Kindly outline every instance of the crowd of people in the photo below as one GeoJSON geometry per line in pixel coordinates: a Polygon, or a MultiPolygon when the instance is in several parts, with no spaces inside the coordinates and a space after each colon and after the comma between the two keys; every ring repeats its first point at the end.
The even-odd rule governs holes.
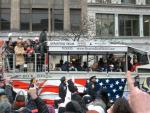
{"type": "Polygon", "coordinates": [[[134,82],[133,80],[130,72],[128,72],[126,76],[127,77],[129,92],[130,92],[128,98],[129,99],[122,97],[119,98],[113,103],[110,102],[108,96],[107,91],[103,88],[97,91],[95,89],[95,82],[96,78],[97,77],[93,76],[89,79],[89,82],[86,87],[87,88],[82,96],[79,94],[77,86],[75,85],[71,79],[68,80],[64,77],[60,78],[61,82],[59,86],[59,95],[61,99],[56,101],[54,106],[50,105],[46,105],[46,104],[38,95],[38,83],[36,79],[35,78],[31,79],[30,84],[28,88],[28,93],[27,97],[25,96],[23,92],[19,92],[16,94],[13,90],[12,82],[11,79],[0,76],[0,113],[56,113],[54,112],[63,113],[150,113],[150,96],[148,93],[144,92],[137,87],[135,87],[134,82]],[[67,96],[67,88],[70,92],[70,100],[67,96]],[[57,110],[54,109],[57,108],[57,110]]]}
{"type": "MultiPolygon", "coordinates": [[[[54,70],[61,71],[89,71],[106,72],[126,72],[126,63],[125,58],[118,58],[116,57],[112,54],[110,54],[108,58],[103,58],[103,57],[99,59],[99,61],[94,63],[93,65],[89,66],[87,62],[83,62],[83,65],[79,59],[74,59],[70,62],[61,60],[60,61],[58,65],[57,63],[54,70]]],[[[138,61],[137,57],[135,57],[132,59],[129,55],[128,57],[128,70],[132,72],[136,71],[136,67],[140,65],[139,61],[138,61]],[[132,60],[134,61],[131,61],[132,60]]]]}
{"type": "Polygon", "coordinates": [[[39,71],[43,71],[43,67],[45,63],[45,53],[47,52],[46,47],[46,42],[47,38],[46,34],[46,30],[43,30],[38,38],[36,36],[34,40],[30,39],[25,40],[24,41],[22,37],[17,37],[19,38],[15,41],[14,42],[10,36],[9,39],[5,44],[3,47],[4,48],[3,50],[4,54],[3,52],[4,59],[8,69],[6,70],[10,70],[14,69],[14,65],[16,70],[17,68],[19,72],[20,71],[27,71],[29,72],[34,71],[35,67],[37,72],[39,71]],[[34,65],[35,63],[36,61],[36,65],[34,65]]]}

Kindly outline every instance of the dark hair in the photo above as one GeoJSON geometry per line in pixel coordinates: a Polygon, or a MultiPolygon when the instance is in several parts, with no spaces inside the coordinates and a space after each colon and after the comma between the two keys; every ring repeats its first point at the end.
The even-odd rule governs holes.
{"type": "Polygon", "coordinates": [[[81,113],[85,113],[83,112],[81,107],[77,101],[69,101],[71,102],[67,103],[65,110],[65,112],[70,112],[81,113]]]}
{"type": "Polygon", "coordinates": [[[86,105],[82,99],[82,97],[78,94],[73,94],[71,98],[71,100],[78,102],[82,109],[83,113],[84,113],[88,110],[86,106],[86,105]]]}
{"type": "Polygon", "coordinates": [[[111,113],[133,113],[133,112],[128,102],[125,98],[120,98],[116,100],[113,106],[112,110],[113,112],[111,113]]]}
{"type": "Polygon", "coordinates": [[[107,106],[109,102],[109,100],[108,93],[106,89],[103,88],[101,89],[98,91],[97,90],[96,99],[102,99],[103,101],[106,105],[107,106]]]}

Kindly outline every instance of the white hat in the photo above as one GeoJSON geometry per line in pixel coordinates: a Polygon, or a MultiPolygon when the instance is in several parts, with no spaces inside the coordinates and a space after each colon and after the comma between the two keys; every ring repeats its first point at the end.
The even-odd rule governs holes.
{"type": "Polygon", "coordinates": [[[39,40],[39,37],[35,37],[34,40],[34,41],[39,40]]]}
{"type": "Polygon", "coordinates": [[[22,40],[24,38],[21,37],[19,37],[17,38],[22,40]]]}
{"type": "Polygon", "coordinates": [[[100,106],[89,105],[88,108],[88,110],[94,110],[98,112],[99,113],[105,113],[104,109],[100,106]]]}

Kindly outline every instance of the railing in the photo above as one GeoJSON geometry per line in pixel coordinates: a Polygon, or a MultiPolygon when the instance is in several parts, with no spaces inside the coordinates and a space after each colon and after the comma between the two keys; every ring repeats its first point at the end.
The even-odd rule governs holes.
{"type": "Polygon", "coordinates": [[[46,54],[34,53],[36,54],[24,54],[20,59],[20,55],[19,57],[14,54],[11,54],[3,55],[3,61],[2,59],[3,65],[3,72],[5,73],[9,73],[10,71],[10,73],[14,72],[12,73],[23,72],[45,72],[47,71],[46,58],[47,60],[46,54]]]}

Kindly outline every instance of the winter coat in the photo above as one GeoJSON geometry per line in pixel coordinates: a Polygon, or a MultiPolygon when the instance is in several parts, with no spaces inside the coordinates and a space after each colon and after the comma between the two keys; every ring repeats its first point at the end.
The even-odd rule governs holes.
{"type": "Polygon", "coordinates": [[[62,83],[59,85],[59,96],[64,102],[66,95],[67,91],[67,87],[65,83],[64,82],[60,82],[62,83]]]}
{"type": "Polygon", "coordinates": [[[13,103],[15,99],[16,95],[16,92],[13,91],[13,87],[10,85],[6,85],[5,88],[5,92],[8,99],[10,103],[13,103]]]}
{"type": "Polygon", "coordinates": [[[87,92],[92,98],[94,100],[96,96],[96,83],[90,81],[87,85],[87,92]]]}
{"type": "Polygon", "coordinates": [[[25,63],[24,58],[25,50],[24,52],[24,47],[17,46],[15,47],[16,61],[16,65],[23,65],[25,63]]]}

